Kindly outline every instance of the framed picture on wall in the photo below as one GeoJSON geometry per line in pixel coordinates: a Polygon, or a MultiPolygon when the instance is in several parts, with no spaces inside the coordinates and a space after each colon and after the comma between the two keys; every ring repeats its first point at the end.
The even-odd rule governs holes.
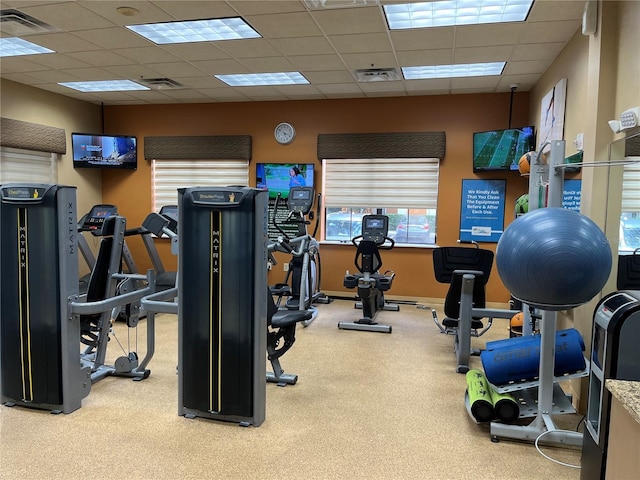
{"type": "Polygon", "coordinates": [[[538,132],[538,150],[545,152],[549,150],[549,147],[541,148],[544,144],[553,140],[562,140],[564,135],[564,125],[567,78],[560,80],[543,98],[541,102],[541,107],[540,120],[538,132]]]}

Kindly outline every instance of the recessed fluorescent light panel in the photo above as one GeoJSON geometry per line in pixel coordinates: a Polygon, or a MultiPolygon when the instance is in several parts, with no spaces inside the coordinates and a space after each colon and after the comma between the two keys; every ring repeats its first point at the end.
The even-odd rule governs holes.
{"type": "Polygon", "coordinates": [[[262,38],[259,34],[240,17],[160,23],[134,25],[126,27],[157,44],[169,44],[227,40],[239,39],[262,38]]]}
{"type": "Polygon", "coordinates": [[[54,51],[16,37],[12,37],[8,38],[0,38],[0,57],[19,56],[26,55],[50,53],[55,53],[54,51]]]}
{"type": "Polygon", "coordinates": [[[230,86],[255,86],[278,85],[309,84],[308,80],[303,75],[298,72],[278,72],[274,73],[244,74],[217,75],[214,76],[230,86]]]}
{"type": "Polygon", "coordinates": [[[446,0],[442,1],[384,5],[384,10],[390,30],[449,26],[460,25],[471,25],[487,23],[517,22],[526,20],[534,0],[446,0]]]}
{"type": "Polygon", "coordinates": [[[407,80],[423,79],[446,78],[465,77],[486,76],[501,75],[506,62],[493,62],[489,63],[460,64],[450,65],[421,66],[407,67],[402,67],[403,76],[407,80]]]}
{"type": "Polygon", "coordinates": [[[149,88],[129,80],[109,80],[105,81],[91,81],[69,82],[63,82],[58,84],[81,92],[97,92],[120,91],[151,90],[149,88]]]}

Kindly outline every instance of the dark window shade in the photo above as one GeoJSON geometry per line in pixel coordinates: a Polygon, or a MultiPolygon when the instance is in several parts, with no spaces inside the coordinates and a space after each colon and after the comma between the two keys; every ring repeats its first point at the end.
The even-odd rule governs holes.
{"type": "Polygon", "coordinates": [[[62,154],[66,154],[66,134],[64,129],[1,117],[0,120],[0,132],[1,130],[0,143],[2,146],[44,152],[62,154]]]}
{"type": "Polygon", "coordinates": [[[434,158],[443,159],[445,154],[446,140],[445,132],[407,132],[403,133],[362,133],[340,134],[318,134],[317,155],[319,160],[325,159],[382,158],[434,158]]]}
{"type": "Polygon", "coordinates": [[[633,135],[626,139],[625,144],[625,157],[636,156],[640,156],[640,132],[634,135],[633,135]]]}
{"type": "Polygon", "coordinates": [[[219,159],[226,160],[238,159],[251,160],[252,140],[250,135],[218,135],[216,136],[160,136],[144,137],[144,156],[146,160],[178,159],[191,160],[215,160],[219,159]]]}

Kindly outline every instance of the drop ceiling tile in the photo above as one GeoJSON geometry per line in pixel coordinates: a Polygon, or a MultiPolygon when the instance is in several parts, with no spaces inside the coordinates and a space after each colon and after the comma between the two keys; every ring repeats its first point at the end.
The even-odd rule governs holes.
{"type": "Polygon", "coordinates": [[[520,40],[521,43],[536,43],[544,39],[544,43],[551,42],[566,42],[571,39],[581,26],[581,21],[577,20],[571,20],[567,21],[538,22],[529,24],[525,27],[524,32],[520,40]]]}
{"type": "Polygon", "coordinates": [[[528,18],[529,22],[542,22],[576,19],[581,19],[585,4],[585,0],[563,0],[561,1],[539,1],[535,2],[528,18]]]}
{"type": "Polygon", "coordinates": [[[565,46],[565,43],[559,42],[553,43],[537,43],[516,45],[512,54],[511,60],[518,61],[549,59],[555,59],[565,46]]]}
{"type": "Polygon", "coordinates": [[[306,12],[298,12],[296,13],[288,13],[268,15],[256,15],[245,18],[263,37],[274,38],[286,38],[310,36],[319,36],[321,33],[310,15],[306,12]]]}
{"type": "Polygon", "coordinates": [[[298,71],[313,71],[336,70],[341,70],[346,67],[338,55],[310,55],[308,56],[293,56],[289,57],[289,60],[298,71]]]}
{"type": "MultiPolygon", "coordinates": [[[[5,73],[23,73],[33,71],[38,71],[47,70],[46,66],[39,62],[32,61],[35,55],[30,55],[28,56],[22,56],[4,57],[0,59],[0,71],[3,77],[5,73]]],[[[41,57],[45,55],[40,55],[41,57]]],[[[52,54],[45,54],[48,55],[52,54]]]]}
{"type": "Polygon", "coordinates": [[[419,50],[398,52],[397,56],[400,67],[411,66],[440,65],[452,64],[453,50],[451,49],[440,49],[438,50],[419,50]]]}
{"type": "MultiPolygon", "coordinates": [[[[305,9],[301,2],[297,0],[281,0],[275,1],[253,0],[237,0],[235,1],[227,1],[228,4],[235,10],[242,15],[259,15],[283,13],[296,12],[304,12],[305,9]]],[[[174,2],[178,4],[182,2],[174,2]]],[[[206,4],[210,2],[202,2],[206,4]]]]}
{"type": "Polygon", "coordinates": [[[296,71],[295,67],[284,57],[270,57],[268,58],[247,58],[242,60],[242,64],[252,73],[282,72],[296,71]]]}
{"type": "Polygon", "coordinates": [[[323,84],[317,86],[318,90],[324,94],[329,95],[337,95],[341,94],[346,95],[361,94],[362,92],[358,85],[358,84],[347,82],[343,84],[323,84]]]}
{"type": "Polygon", "coordinates": [[[82,51],[94,51],[100,49],[99,46],[75,35],[66,33],[52,33],[48,34],[43,34],[25,37],[23,38],[50,49],[58,53],[66,53],[82,51]]]}
{"type": "Polygon", "coordinates": [[[451,78],[451,89],[462,89],[483,88],[488,89],[496,87],[500,79],[500,76],[485,76],[481,77],[469,77],[451,78]]]}
{"type": "Polygon", "coordinates": [[[106,50],[90,52],[79,52],[69,53],[68,56],[75,59],[90,65],[97,66],[112,66],[134,64],[133,61],[124,57],[106,50]]]}
{"type": "Polygon", "coordinates": [[[90,67],[91,64],[82,61],[73,57],[74,53],[64,55],[55,53],[55,54],[36,55],[32,56],[33,62],[50,69],[63,70],[71,68],[83,68],[90,67]]]}
{"type": "MultiPolygon", "coordinates": [[[[201,73],[203,72],[211,75],[224,74],[251,73],[243,64],[233,59],[223,59],[219,60],[197,61],[191,62],[201,73]]],[[[183,75],[187,77],[192,76],[198,76],[196,75],[183,75]]]]}
{"type": "Polygon", "coordinates": [[[32,76],[26,73],[3,73],[2,78],[15,82],[27,85],[40,85],[46,83],[43,80],[32,76]]]}
{"type": "MultiPolygon", "coordinates": [[[[80,5],[106,19],[113,25],[130,25],[146,23],[154,23],[171,21],[176,19],[171,14],[167,12],[163,4],[175,3],[174,2],[158,2],[131,0],[124,2],[84,0],[78,2],[80,5]],[[118,7],[126,6],[135,8],[138,12],[136,15],[132,16],[123,15],[117,12],[118,7]],[[159,3],[159,5],[154,4],[159,3]]],[[[184,8],[194,2],[189,1],[181,2],[184,8]]]]}
{"type": "Polygon", "coordinates": [[[196,76],[204,73],[193,65],[186,62],[169,62],[167,63],[157,63],[149,66],[154,70],[159,72],[163,77],[175,78],[196,76]]]}
{"type": "Polygon", "coordinates": [[[325,37],[318,36],[316,37],[304,37],[277,39],[270,40],[271,42],[277,50],[286,56],[314,55],[334,53],[334,49],[325,37]]]}
{"type": "Polygon", "coordinates": [[[328,37],[339,54],[377,52],[391,52],[392,48],[386,33],[373,33],[369,34],[349,35],[335,35],[328,37]]]}
{"type": "Polygon", "coordinates": [[[397,68],[398,66],[395,57],[392,53],[377,53],[362,54],[349,54],[341,56],[349,69],[376,68],[397,68]]]}
{"type": "Polygon", "coordinates": [[[456,27],[455,42],[456,48],[463,47],[474,47],[498,45],[512,45],[517,44],[525,27],[523,23],[509,23],[507,24],[490,24],[476,25],[456,27]]]}
{"type": "Polygon", "coordinates": [[[503,74],[508,75],[531,74],[540,74],[544,73],[549,66],[552,60],[537,60],[535,61],[508,62],[504,70],[503,74]]]}
{"type": "Polygon", "coordinates": [[[453,48],[454,44],[454,27],[439,27],[441,28],[394,31],[390,32],[390,36],[394,47],[398,52],[403,51],[412,51],[424,49],[426,50],[435,49],[442,49],[453,48]]]}
{"type": "Polygon", "coordinates": [[[170,45],[163,45],[161,49],[166,51],[178,58],[189,61],[210,60],[222,59],[229,58],[229,55],[220,49],[212,42],[199,42],[195,43],[189,43],[170,45]]]}
{"type": "Polygon", "coordinates": [[[335,9],[319,10],[314,12],[314,16],[323,31],[326,35],[354,34],[386,32],[386,22],[379,7],[378,6],[346,9],[335,9]]]}
{"type": "Polygon", "coordinates": [[[63,71],[74,77],[71,81],[81,81],[104,80],[110,80],[115,79],[114,74],[105,69],[96,67],[94,68],[88,68],[70,69],[63,71]]]}
{"type": "Polygon", "coordinates": [[[499,45],[495,46],[479,47],[456,48],[454,51],[453,62],[454,64],[467,63],[490,62],[496,62],[509,60],[514,49],[514,45],[499,45]]]}
{"type": "Polygon", "coordinates": [[[128,79],[136,81],[136,80],[144,78],[160,78],[168,76],[150,67],[137,64],[131,64],[133,65],[113,66],[108,66],[103,69],[111,73],[111,77],[128,79]]]}
{"type": "Polygon", "coordinates": [[[305,77],[314,85],[335,84],[345,84],[353,81],[353,77],[350,73],[345,70],[340,71],[330,71],[308,72],[302,72],[305,77]]]}
{"type": "Polygon", "coordinates": [[[165,49],[157,47],[153,47],[148,47],[116,49],[110,50],[114,53],[129,59],[134,62],[147,64],[167,62],[168,61],[179,61],[178,57],[171,54],[165,49]]]}
{"type": "Polygon", "coordinates": [[[115,27],[93,30],[75,31],[75,35],[87,41],[106,49],[129,48],[151,46],[155,44],[139,35],[130,31],[123,27],[115,27]]]}
{"type": "Polygon", "coordinates": [[[230,40],[217,42],[217,46],[221,51],[226,52],[229,56],[240,59],[243,58],[270,57],[275,57],[281,53],[266,40],[262,39],[244,39],[242,40],[230,40]]]}
{"type": "Polygon", "coordinates": [[[451,79],[447,78],[443,78],[441,79],[433,79],[411,80],[405,81],[406,89],[409,92],[420,92],[443,91],[449,91],[451,83],[451,79]]]}
{"type": "Polygon", "coordinates": [[[112,26],[112,23],[101,16],[96,14],[78,2],[68,1],[61,5],[57,2],[41,2],[41,4],[29,7],[19,8],[20,11],[59,29],[70,32],[78,30],[86,30],[106,28],[112,26]]]}

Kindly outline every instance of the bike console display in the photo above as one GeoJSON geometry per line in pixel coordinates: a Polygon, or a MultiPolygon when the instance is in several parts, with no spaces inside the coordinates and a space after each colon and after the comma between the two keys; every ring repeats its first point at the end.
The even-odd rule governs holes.
{"type": "Polygon", "coordinates": [[[83,217],[79,226],[79,231],[100,231],[106,219],[111,216],[117,214],[117,207],[110,205],[94,205],[88,214],[83,217]]]}
{"type": "Polygon", "coordinates": [[[363,217],[362,230],[362,236],[364,241],[371,241],[379,245],[383,243],[388,234],[388,217],[384,215],[367,215],[363,217]]]}
{"type": "Polygon", "coordinates": [[[313,206],[315,192],[313,187],[307,186],[309,187],[293,187],[290,189],[288,201],[288,209],[292,212],[298,212],[303,215],[307,215],[313,206]]]}

